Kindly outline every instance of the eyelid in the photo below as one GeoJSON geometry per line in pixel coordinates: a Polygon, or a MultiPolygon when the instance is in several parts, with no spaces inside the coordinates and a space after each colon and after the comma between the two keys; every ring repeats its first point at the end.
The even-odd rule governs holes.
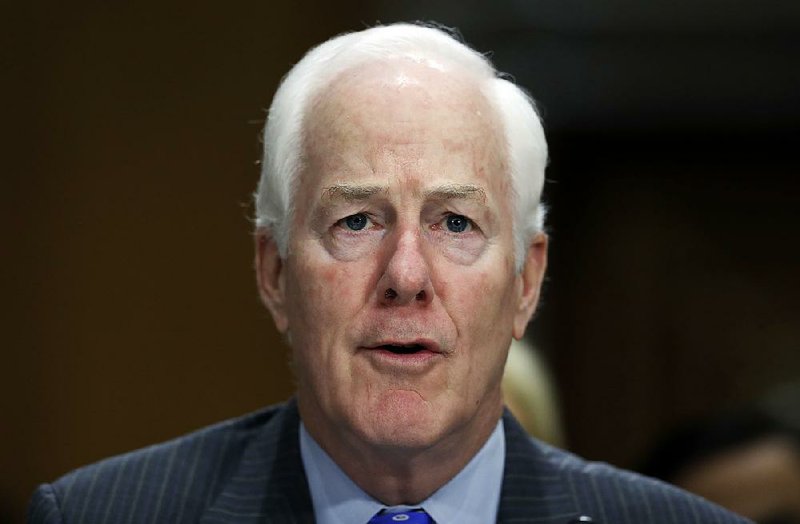
{"type": "Polygon", "coordinates": [[[437,230],[440,230],[446,233],[456,235],[462,235],[473,232],[483,232],[475,220],[468,216],[460,213],[452,212],[445,212],[439,221],[434,224],[437,230]],[[454,216],[460,217],[468,222],[468,227],[465,231],[457,232],[450,231],[445,224],[448,219],[454,216]]]}
{"type": "Polygon", "coordinates": [[[337,227],[351,234],[358,234],[370,230],[372,230],[381,225],[376,221],[376,217],[371,213],[364,211],[357,211],[357,212],[349,214],[335,221],[332,227],[337,227]],[[346,219],[357,215],[362,215],[367,219],[367,224],[362,229],[358,230],[351,229],[346,226],[346,219]]]}

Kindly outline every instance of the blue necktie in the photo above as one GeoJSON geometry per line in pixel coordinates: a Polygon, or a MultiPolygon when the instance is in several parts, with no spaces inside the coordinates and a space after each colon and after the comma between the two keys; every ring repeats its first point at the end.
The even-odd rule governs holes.
{"type": "Polygon", "coordinates": [[[392,513],[386,513],[382,511],[372,517],[368,524],[436,524],[433,520],[425,511],[420,508],[402,512],[392,513]]]}

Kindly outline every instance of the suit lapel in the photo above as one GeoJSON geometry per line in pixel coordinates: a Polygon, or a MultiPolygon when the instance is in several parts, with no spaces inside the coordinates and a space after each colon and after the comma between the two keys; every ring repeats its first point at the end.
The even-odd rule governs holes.
{"type": "MultiPolygon", "coordinates": [[[[275,414],[243,451],[237,467],[218,496],[199,521],[203,524],[220,523],[255,524],[314,524],[313,507],[299,449],[299,416],[295,402],[291,401],[275,414]]],[[[506,452],[503,482],[497,520],[499,524],[510,523],[564,524],[578,517],[573,495],[552,459],[548,455],[546,446],[530,438],[507,410],[504,416],[506,452]]]]}
{"type": "Polygon", "coordinates": [[[571,490],[566,484],[556,465],[548,455],[546,446],[530,438],[506,409],[504,416],[504,428],[506,443],[506,453],[503,483],[497,521],[499,523],[509,523],[565,524],[579,516],[571,490]]]}
{"type": "Polygon", "coordinates": [[[314,524],[313,508],[301,459],[298,439],[299,417],[295,401],[291,401],[275,414],[245,449],[234,473],[202,518],[201,523],[222,523],[253,524],[260,523],[281,524],[314,524]]]}

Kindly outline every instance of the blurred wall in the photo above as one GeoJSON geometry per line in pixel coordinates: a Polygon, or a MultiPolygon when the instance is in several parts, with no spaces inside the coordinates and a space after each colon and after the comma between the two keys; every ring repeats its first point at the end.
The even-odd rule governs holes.
{"type": "Polygon", "coordinates": [[[651,0],[645,3],[634,0],[538,0],[534,2],[462,0],[380,1],[383,19],[435,19],[457,27],[480,51],[489,51],[496,65],[530,90],[543,116],[551,152],[544,198],[549,205],[550,261],[542,306],[528,334],[549,359],[560,385],[569,447],[581,455],[632,467],[658,434],[681,420],[749,402],[778,383],[800,380],[800,277],[800,248],[793,240],[800,229],[800,165],[796,151],[800,121],[800,4],[787,0],[651,0]]]}
{"type": "Polygon", "coordinates": [[[2,195],[3,367],[0,449],[0,505],[9,516],[0,520],[18,522],[34,485],[99,458],[159,441],[287,397],[292,389],[285,350],[257,296],[252,271],[252,248],[249,200],[258,177],[259,133],[268,104],[280,78],[309,47],[335,33],[360,27],[358,1],[348,2],[241,2],[227,8],[216,2],[14,4],[5,7],[3,105],[11,118],[4,121],[2,195]]]}
{"type": "Polygon", "coordinates": [[[679,422],[752,402],[778,384],[800,379],[800,310],[796,298],[800,289],[800,247],[793,240],[798,230],[797,209],[800,183],[791,153],[780,132],[765,139],[733,133],[675,134],[656,131],[637,136],[619,132],[570,139],[567,147],[581,152],[571,156],[556,140],[553,155],[562,153],[562,160],[553,160],[551,235],[552,245],[549,284],[539,323],[532,331],[549,351],[561,387],[570,448],[583,455],[631,467],[636,464],[657,436],[679,422]]]}
{"type": "Polygon", "coordinates": [[[796,18],[760,14],[752,21],[779,20],[781,24],[748,30],[746,14],[735,14],[730,26],[712,28],[713,4],[697,25],[680,25],[699,6],[665,18],[663,1],[651,12],[623,11],[623,2],[611,2],[608,13],[595,5],[503,2],[488,10],[481,2],[369,3],[266,3],[110,4],[7,6],[2,42],[5,164],[1,178],[3,321],[0,444],[0,521],[18,522],[34,485],[101,457],[153,443],[287,397],[292,391],[286,352],[254,290],[248,202],[257,178],[258,132],[278,80],[308,47],[334,34],[381,20],[432,18],[461,27],[466,38],[483,51],[495,49],[498,63],[534,91],[545,116],[553,154],[545,196],[550,204],[551,264],[543,305],[531,333],[552,364],[562,392],[570,447],[588,456],[629,466],[659,431],[682,418],[748,400],[772,384],[800,376],[797,224],[798,168],[792,137],[797,129],[797,69],[787,69],[798,41],[788,36],[796,18]],[[750,49],[743,63],[725,54],[726,42],[750,49]],[[746,80],[726,89],[734,65],[746,80]],[[705,53],[683,71],[682,57],[705,53]]]}

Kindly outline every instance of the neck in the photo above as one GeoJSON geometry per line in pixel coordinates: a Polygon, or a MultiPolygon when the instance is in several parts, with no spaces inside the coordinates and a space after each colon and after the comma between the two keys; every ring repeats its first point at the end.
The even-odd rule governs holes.
{"type": "Polygon", "coordinates": [[[425,500],[459,473],[484,445],[495,428],[502,414],[502,402],[484,404],[484,409],[459,428],[428,446],[408,447],[369,443],[336,427],[320,423],[320,418],[310,413],[300,398],[299,404],[300,413],[309,434],[356,485],[369,495],[385,505],[415,505],[425,500]]]}

